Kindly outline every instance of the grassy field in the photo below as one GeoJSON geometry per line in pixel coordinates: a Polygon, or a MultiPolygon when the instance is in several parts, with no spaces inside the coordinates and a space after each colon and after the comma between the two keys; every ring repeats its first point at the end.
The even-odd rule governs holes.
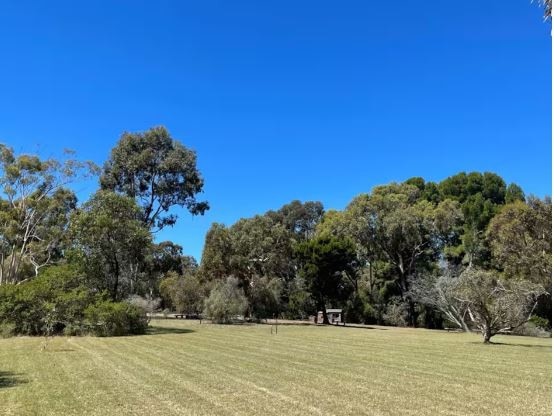
{"type": "Polygon", "coordinates": [[[483,345],[477,335],[421,330],[376,327],[372,329],[305,326],[279,326],[278,335],[272,334],[268,325],[224,326],[170,320],[155,322],[151,335],[118,338],[60,337],[51,340],[45,350],[40,352],[45,339],[24,337],[0,340],[0,415],[350,415],[551,415],[551,340],[520,337],[494,337],[500,345],[483,345]]]}

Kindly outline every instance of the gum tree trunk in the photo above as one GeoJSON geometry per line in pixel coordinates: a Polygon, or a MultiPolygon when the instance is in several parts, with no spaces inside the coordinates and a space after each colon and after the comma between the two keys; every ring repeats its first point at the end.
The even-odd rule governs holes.
{"type": "Polygon", "coordinates": [[[491,339],[492,335],[491,329],[488,323],[485,323],[482,330],[483,340],[483,341],[485,344],[489,344],[491,339]]]}

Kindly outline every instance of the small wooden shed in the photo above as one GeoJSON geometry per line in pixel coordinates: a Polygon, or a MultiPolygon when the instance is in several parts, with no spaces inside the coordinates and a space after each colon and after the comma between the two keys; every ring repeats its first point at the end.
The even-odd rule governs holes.
{"type": "MultiPolygon", "coordinates": [[[[343,324],[343,313],[342,309],[326,309],[328,320],[330,324],[334,324],[336,325],[343,324]]],[[[319,311],[317,317],[317,321],[315,322],[321,324],[324,322],[323,315],[323,311],[319,311]]]]}

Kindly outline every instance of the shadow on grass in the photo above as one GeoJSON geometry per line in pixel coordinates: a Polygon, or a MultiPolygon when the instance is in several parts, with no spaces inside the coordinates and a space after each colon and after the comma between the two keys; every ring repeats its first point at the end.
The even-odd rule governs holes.
{"type": "Polygon", "coordinates": [[[184,334],[196,332],[194,330],[190,329],[170,327],[149,326],[145,335],[152,335],[175,334],[184,334]]]}
{"type": "Polygon", "coordinates": [[[514,343],[494,342],[492,341],[487,344],[483,342],[470,342],[473,344],[483,345],[498,346],[507,346],[516,347],[535,348],[546,348],[550,349],[552,347],[548,345],[538,345],[528,344],[514,343]]]}
{"type": "MultiPolygon", "coordinates": [[[[362,329],[381,330],[389,330],[386,328],[378,328],[370,326],[365,326],[367,325],[362,326],[352,325],[347,324],[345,325],[340,325],[337,327],[349,328],[358,329],[362,329]]],[[[330,325],[333,326],[338,326],[336,325],[330,325]]]]}
{"type": "Polygon", "coordinates": [[[24,384],[27,383],[27,380],[21,378],[22,375],[20,374],[7,371],[0,371],[0,389],[5,388],[14,387],[20,384],[24,384]]]}

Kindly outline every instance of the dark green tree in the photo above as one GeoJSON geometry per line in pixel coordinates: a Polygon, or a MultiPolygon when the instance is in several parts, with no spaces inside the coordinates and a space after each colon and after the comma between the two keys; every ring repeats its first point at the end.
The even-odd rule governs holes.
{"type": "Polygon", "coordinates": [[[505,203],[507,195],[512,199],[514,191],[517,195],[517,185],[511,186],[508,192],[504,180],[494,173],[486,172],[482,174],[478,172],[465,173],[465,171],[441,181],[438,185],[439,192],[442,200],[450,199],[459,202],[464,216],[463,233],[460,240],[456,243],[452,242],[448,248],[449,260],[455,264],[461,264],[487,266],[490,261],[490,253],[485,240],[485,232],[489,222],[505,203]]]}
{"type": "Polygon", "coordinates": [[[259,319],[266,319],[276,316],[281,310],[281,295],[283,283],[282,279],[263,277],[256,280],[250,291],[250,298],[249,302],[251,310],[251,315],[259,319]]]}
{"type": "Polygon", "coordinates": [[[508,204],[513,203],[518,201],[525,202],[525,195],[521,187],[520,188],[517,184],[511,183],[506,189],[505,199],[505,203],[508,204]]]}
{"type": "Polygon", "coordinates": [[[307,290],[311,295],[318,309],[323,311],[324,323],[329,324],[325,308],[332,303],[345,302],[356,289],[356,272],[358,267],[355,246],[350,240],[331,237],[314,237],[316,238],[297,244],[295,252],[301,266],[299,274],[305,281],[307,290]]]}
{"type": "Polygon", "coordinates": [[[179,245],[170,241],[164,241],[153,245],[151,254],[149,271],[153,275],[159,276],[167,273],[171,271],[184,275],[188,273],[195,273],[199,267],[196,260],[193,256],[184,255],[182,246],[179,245]]]}

